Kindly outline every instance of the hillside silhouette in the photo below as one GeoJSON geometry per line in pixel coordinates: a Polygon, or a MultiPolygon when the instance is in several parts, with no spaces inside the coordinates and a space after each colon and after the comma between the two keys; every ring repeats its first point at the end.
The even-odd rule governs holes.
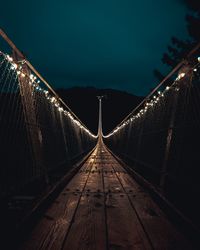
{"type": "Polygon", "coordinates": [[[108,133],[132,111],[134,107],[140,103],[143,97],[139,97],[126,92],[121,91],[112,89],[99,89],[92,87],[75,87],[67,89],[57,89],[57,92],[59,95],[80,119],[92,132],[97,133],[98,119],[98,102],[97,95],[105,95],[102,106],[103,110],[102,112],[103,118],[103,130],[104,134],[108,133]]]}

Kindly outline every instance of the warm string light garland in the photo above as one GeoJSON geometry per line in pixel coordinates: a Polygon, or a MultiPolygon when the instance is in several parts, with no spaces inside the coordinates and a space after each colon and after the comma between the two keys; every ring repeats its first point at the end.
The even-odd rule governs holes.
{"type": "Polygon", "coordinates": [[[1,53],[3,56],[4,54],[4,58],[11,64],[10,69],[15,71],[18,76],[23,78],[27,77],[28,79],[29,85],[35,89],[35,90],[44,94],[48,102],[55,106],[59,112],[64,114],[64,115],[69,117],[73,123],[75,123],[79,128],[84,130],[87,134],[94,138],[95,138],[99,137],[90,132],[85,126],[81,124],[81,122],[76,119],[71,113],[63,108],[60,103],[57,97],[53,96],[50,95],[49,91],[42,88],[39,84],[40,84],[40,80],[36,79],[38,78],[32,74],[28,74],[24,72],[23,73],[23,68],[21,64],[25,63],[24,59],[21,63],[20,61],[18,65],[11,56],[2,52],[1,53]]]}
{"type": "MultiPolygon", "coordinates": [[[[171,86],[166,86],[166,87],[163,92],[159,91],[158,90],[157,94],[158,95],[154,94],[151,100],[145,103],[144,107],[135,115],[134,115],[128,119],[129,120],[123,122],[123,123],[119,125],[111,132],[107,135],[103,135],[104,138],[108,138],[113,135],[117,133],[120,130],[126,126],[131,122],[132,122],[137,119],[142,117],[149,109],[151,107],[155,106],[160,100],[162,98],[165,96],[166,92],[168,92],[174,85],[176,83],[185,77],[186,73],[183,73],[183,72],[179,74],[178,75],[177,77],[171,86]]],[[[200,57],[198,57],[197,60],[198,62],[193,69],[194,72],[196,72],[198,71],[198,67],[200,63],[200,57]]],[[[174,89],[177,91],[179,91],[179,88],[177,87],[174,89]]]]}
{"type": "MultiPolygon", "coordinates": [[[[69,117],[80,129],[82,129],[91,136],[95,138],[97,138],[98,137],[93,134],[76,119],[74,117],[70,112],[62,108],[59,101],[55,96],[50,96],[49,91],[44,89],[39,86],[40,80],[37,80],[37,77],[32,74],[28,75],[24,73],[22,69],[22,65],[15,63],[13,59],[10,55],[0,52],[11,65],[10,69],[14,70],[20,77],[25,78],[23,77],[28,77],[29,79],[29,85],[31,85],[36,91],[43,92],[45,95],[47,100],[58,109],[58,111],[69,117]]],[[[141,117],[146,113],[149,108],[155,106],[159,101],[162,97],[164,97],[166,92],[168,92],[173,85],[180,80],[185,77],[185,73],[181,72],[183,73],[178,74],[178,75],[174,82],[171,86],[166,86],[165,90],[163,92],[159,91],[158,90],[157,95],[154,94],[152,99],[146,103],[142,109],[135,115],[131,117],[120,125],[115,128],[112,132],[107,135],[103,135],[104,138],[107,138],[113,135],[123,128],[131,122],[141,117]]],[[[194,73],[198,71],[197,65],[198,67],[200,62],[200,57],[197,58],[198,63],[193,69],[194,73]]],[[[176,91],[179,91],[179,88],[175,88],[176,91]]],[[[24,61],[23,61],[19,63],[24,63],[24,61]]]]}

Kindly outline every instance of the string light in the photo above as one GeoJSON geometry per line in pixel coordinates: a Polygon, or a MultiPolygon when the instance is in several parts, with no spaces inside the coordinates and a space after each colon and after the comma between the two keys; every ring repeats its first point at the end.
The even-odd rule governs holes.
{"type": "Polygon", "coordinates": [[[56,98],[54,97],[52,97],[51,100],[52,103],[56,101],[56,98]]]}
{"type": "Polygon", "coordinates": [[[34,75],[33,74],[29,74],[31,75],[29,76],[31,80],[34,79],[34,75]]]}
{"type": "Polygon", "coordinates": [[[10,62],[13,62],[13,58],[9,55],[7,55],[9,54],[5,55],[6,59],[10,62]]]}
{"type": "Polygon", "coordinates": [[[177,80],[178,80],[182,79],[185,75],[185,73],[180,73],[176,79],[177,80]]]}
{"type": "MultiPolygon", "coordinates": [[[[30,73],[29,77],[30,81],[29,80],[29,85],[33,86],[36,90],[43,91],[46,97],[46,99],[56,107],[57,107],[59,111],[64,113],[64,115],[68,116],[73,122],[87,133],[96,138],[97,136],[94,135],[85,127],[78,121],[75,119],[71,113],[65,110],[61,107],[59,101],[53,96],[52,98],[49,94],[48,90],[44,90],[39,86],[40,80],[37,80],[37,83],[36,81],[37,77],[30,73]]],[[[144,108],[140,110],[137,114],[126,121],[115,129],[111,133],[103,137],[108,137],[112,135],[117,132],[124,127],[130,123],[128,122],[132,122],[136,119],[139,118],[147,112],[148,108],[153,106],[153,105],[158,103],[160,99],[159,96],[164,97],[164,93],[170,89],[171,88],[167,85],[165,89],[163,92],[159,91],[158,92],[158,96],[154,95],[152,100],[144,106],[144,108]]],[[[25,77],[26,75],[21,71],[22,67],[21,65],[17,65],[17,64],[12,61],[14,61],[12,57],[8,55],[4,56],[11,64],[11,68],[12,70],[16,70],[17,75],[21,75],[21,77],[25,77]]],[[[182,79],[185,75],[184,71],[177,76],[176,81],[182,79]]],[[[197,68],[194,68],[193,71],[197,72],[197,68]]],[[[198,57],[197,59],[199,63],[200,61],[200,57],[198,57]]],[[[175,88],[176,91],[179,91],[179,88],[175,88]]]]}
{"type": "MultiPolygon", "coordinates": [[[[150,101],[145,104],[144,109],[141,109],[137,114],[130,118],[125,122],[123,124],[119,125],[111,132],[107,135],[103,135],[104,138],[107,138],[113,135],[126,126],[130,121],[132,122],[136,119],[138,119],[147,112],[149,108],[154,106],[154,104],[156,104],[160,101],[160,97],[164,97],[165,96],[165,92],[169,90],[171,88],[168,86],[166,86],[165,90],[163,92],[159,91],[158,90],[158,94],[159,96],[154,95],[150,101]]],[[[174,82],[174,83],[178,80],[183,79],[181,78],[185,77],[186,73],[183,72],[179,74],[174,82]]],[[[180,89],[181,88],[177,87],[176,86],[175,91],[179,91],[180,89]]],[[[193,71],[196,72],[197,72],[199,68],[194,68],[193,71]]],[[[200,55],[197,59],[200,64],[200,55]]]]}
{"type": "MultiPolygon", "coordinates": [[[[152,100],[151,100],[145,104],[144,109],[142,108],[136,115],[132,117],[115,129],[110,133],[107,135],[102,136],[105,138],[107,138],[113,135],[123,128],[128,124],[130,120],[131,122],[143,116],[148,110],[148,108],[154,106],[154,104],[156,104],[160,101],[160,97],[164,97],[164,95],[165,91],[167,91],[171,88],[168,86],[167,85],[165,89],[163,92],[159,91],[158,90],[158,94],[159,96],[154,95],[152,100]]],[[[179,80],[185,76],[185,73],[180,73],[177,78],[179,80]]],[[[179,91],[179,88],[176,88],[176,91],[179,91]]]]}
{"type": "Polygon", "coordinates": [[[16,70],[18,66],[17,65],[16,63],[12,63],[11,65],[11,69],[14,70],[16,70]]]}
{"type": "MultiPolygon", "coordinates": [[[[64,115],[69,117],[79,128],[84,130],[87,134],[94,138],[97,138],[98,136],[92,133],[84,126],[77,120],[76,120],[70,112],[63,109],[63,107],[61,107],[59,101],[55,98],[57,97],[51,96],[49,95],[49,91],[47,90],[42,89],[39,85],[40,84],[40,80],[35,76],[32,73],[26,76],[28,76],[29,79],[28,84],[34,88],[35,88],[36,91],[40,91],[44,93],[47,100],[55,106],[57,107],[58,111],[63,113],[64,115]]],[[[11,64],[10,68],[13,70],[16,70],[17,75],[20,75],[21,77],[25,77],[26,75],[25,73],[20,70],[22,70],[22,66],[14,62],[13,58],[9,55],[7,55],[2,52],[2,53],[7,61],[11,64]]]]}

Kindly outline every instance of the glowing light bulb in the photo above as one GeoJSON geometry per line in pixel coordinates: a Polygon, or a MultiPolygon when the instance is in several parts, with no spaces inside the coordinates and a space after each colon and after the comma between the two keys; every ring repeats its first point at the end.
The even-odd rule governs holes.
{"type": "Polygon", "coordinates": [[[51,100],[52,104],[55,100],[55,97],[52,97],[51,100]]]}
{"type": "Polygon", "coordinates": [[[11,56],[7,55],[6,56],[7,60],[10,62],[14,61],[13,60],[13,58],[11,56]]]}
{"type": "Polygon", "coordinates": [[[179,75],[179,79],[183,78],[185,75],[185,73],[180,73],[179,75]]]}
{"type": "Polygon", "coordinates": [[[11,69],[16,70],[18,66],[17,65],[16,63],[12,63],[11,69]]]}

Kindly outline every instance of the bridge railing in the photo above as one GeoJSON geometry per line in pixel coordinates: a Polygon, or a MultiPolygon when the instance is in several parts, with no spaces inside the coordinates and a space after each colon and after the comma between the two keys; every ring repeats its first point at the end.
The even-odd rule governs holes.
{"type": "Polygon", "coordinates": [[[199,45],[189,54],[187,58],[180,63],[144,100],[139,106],[135,109],[114,129],[108,135],[104,136],[104,140],[111,150],[123,159],[128,162],[133,169],[157,188],[157,190],[170,200],[176,207],[194,221],[200,225],[199,207],[196,203],[196,199],[200,196],[200,186],[199,182],[200,170],[200,148],[199,144],[200,140],[200,56],[199,45]]]}
{"type": "Polygon", "coordinates": [[[0,148],[0,159],[1,163],[0,174],[0,194],[4,197],[14,194],[19,194],[20,190],[24,190],[28,193],[35,192],[37,188],[42,188],[56,177],[56,173],[62,170],[65,174],[70,168],[75,160],[84,155],[92,149],[96,143],[97,137],[87,129],[87,128],[60,98],[50,86],[14,46],[10,40],[8,40],[14,52],[10,55],[0,52],[0,148]]]}

